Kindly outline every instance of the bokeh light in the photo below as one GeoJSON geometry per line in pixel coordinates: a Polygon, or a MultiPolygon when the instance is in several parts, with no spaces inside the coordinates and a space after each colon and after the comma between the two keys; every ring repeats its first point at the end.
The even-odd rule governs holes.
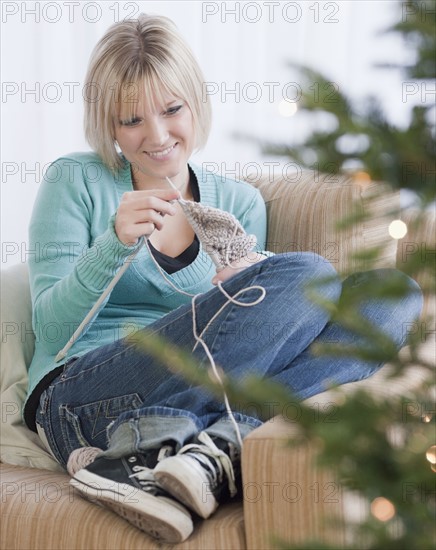
{"type": "Polygon", "coordinates": [[[395,239],[400,239],[404,237],[406,235],[407,231],[407,225],[401,220],[395,220],[390,223],[388,230],[391,237],[395,239]]]}
{"type": "Polygon", "coordinates": [[[278,110],[280,115],[284,117],[289,117],[293,116],[297,112],[298,108],[296,103],[284,99],[283,98],[278,105],[278,110]]]}
{"type": "Polygon", "coordinates": [[[372,501],[371,506],[371,512],[374,517],[380,521],[386,522],[393,518],[395,514],[395,507],[392,502],[387,499],[383,497],[377,497],[372,501]]]}

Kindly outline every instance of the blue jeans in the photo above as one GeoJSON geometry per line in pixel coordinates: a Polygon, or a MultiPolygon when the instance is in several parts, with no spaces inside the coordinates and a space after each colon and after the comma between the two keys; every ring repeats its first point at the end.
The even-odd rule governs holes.
{"type": "MultiPolygon", "coordinates": [[[[330,263],[323,258],[311,253],[292,253],[273,256],[242,271],[225,282],[223,287],[231,296],[247,286],[260,285],[267,291],[264,300],[251,308],[230,304],[219,314],[205,333],[204,338],[216,362],[229,377],[240,380],[248,374],[267,378],[288,388],[301,400],[324,391],[329,383],[342,384],[367,378],[383,365],[353,357],[313,356],[310,345],[314,342],[334,342],[353,345],[362,342],[362,337],[329,320],[327,311],[314,303],[306,296],[305,285],[319,279],[330,280],[318,285],[317,292],[323,297],[334,302],[338,300],[343,289],[366,283],[370,280],[395,276],[407,278],[411,291],[400,299],[368,299],[361,307],[360,313],[402,348],[407,336],[407,327],[418,318],[422,305],[421,291],[414,281],[396,270],[382,269],[354,274],[341,283],[330,263]]],[[[64,467],[71,451],[83,445],[103,448],[107,457],[117,457],[158,448],[164,443],[172,443],[177,449],[203,430],[238,446],[234,426],[229,420],[222,400],[198,386],[191,385],[181,376],[170,372],[155,360],[123,339],[67,361],[63,371],[42,394],[37,414],[37,422],[44,430],[54,456],[64,467]]],[[[208,368],[208,360],[201,346],[194,347],[191,304],[187,304],[171,312],[146,328],[168,339],[172,344],[188,349],[204,368],[208,368]]],[[[218,288],[214,288],[196,299],[196,324],[198,334],[227,300],[218,288]]],[[[234,413],[242,438],[261,423],[260,419],[237,409],[234,413]]],[[[239,296],[238,301],[253,302],[259,295],[259,290],[251,290],[239,296]]]]}

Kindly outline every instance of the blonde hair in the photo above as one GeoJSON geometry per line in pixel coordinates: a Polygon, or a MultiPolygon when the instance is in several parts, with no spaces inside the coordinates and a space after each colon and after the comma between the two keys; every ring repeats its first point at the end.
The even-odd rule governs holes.
{"type": "Polygon", "coordinates": [[[185,101],[192,113],[197,150],[205,146],[210,130],[211,122],[211,109],[208,95],[203,93],[204,76],[191,50],[179,33],[174,23],[166,17],[141,14],[138,19],[126,20],[112,25],[97,44],[92,53],[84,86],[85,111],[84,124],[86,137],[89,143],[111,170],[116,171],[122,166],[122,160],[115,147],[114,130],[114,117],[118,115],[119,102],[132,113],[140,92],[145,90],[146,101],[151,103],[154,98],[160,99],[164,91],[185,101]]]}

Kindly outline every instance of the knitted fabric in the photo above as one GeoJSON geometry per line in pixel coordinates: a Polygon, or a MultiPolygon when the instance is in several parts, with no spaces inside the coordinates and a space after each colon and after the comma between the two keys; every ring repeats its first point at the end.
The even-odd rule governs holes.
{"type": "Polygon", "coordinates": [[[195,202],[177,199],[188,220],[205,250],[210,256],[214,262],[218,271],[247,255],[255,246],[257,242],[256,236],[247,234],[242,226],[234,215],[222,210],[195,202]]]}

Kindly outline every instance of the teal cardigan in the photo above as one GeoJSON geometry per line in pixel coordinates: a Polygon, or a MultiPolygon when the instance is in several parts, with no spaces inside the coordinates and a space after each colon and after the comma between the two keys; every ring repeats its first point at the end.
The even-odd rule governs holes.
{"type": "MultiPolygon", "coordinates": [[[[76,153],[60,158],[50,166],[39,189],[30,224],[30,249],[36,251],[29,259],[30,280],[32,301],[33,327],[36,337],[36,350],[29,369],[28,397],[41,379],[60,364],[55,364],[55,356],[63,347],[127,258],[140,245],[126,246],[118,240],[113,225],[116,211],[123,193],[133,190],[130,163],[124,159],[122,168],[115,177],[95,153],[76,153]]],[[[190,298],[177,292],[165,281],[150,257],[147,248],[142,247],[133,262],[112,291],[101,310],[69,351],[66,359],[82,355],[96,348],[114,341],[150,324],[181,305],[189,302],[190,298]]],[[[245,182],[224,178],[190,164],[198,180],[201,203],[228,211],[235,215],[247,232],[256,235],[259,249],[265,248],[266,230],[266,209],[259,191],[245,182]]],[[[209,257],[201,247],[194,262],[168,277],[179,288],[191,294],[203,293],[214,287],[210,282],[216,270],[209,257]]]]}

